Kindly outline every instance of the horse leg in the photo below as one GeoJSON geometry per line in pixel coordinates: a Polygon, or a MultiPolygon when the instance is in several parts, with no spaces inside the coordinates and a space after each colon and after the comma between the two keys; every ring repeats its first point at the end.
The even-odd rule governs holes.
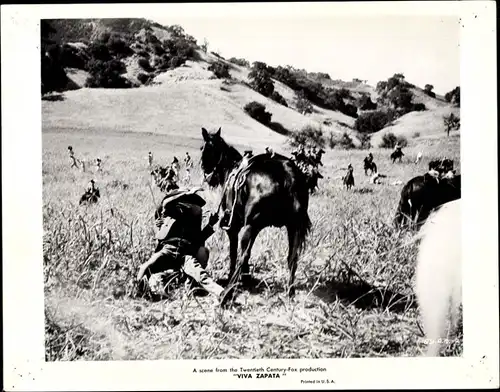
{"type": "Polygon", "coordinates": [[[291,299],[295,294],[295,290],[294,283],[297,266],[298,253],[299,243],[299,234],[297,230],[294,226],[291,225],[287,227],[288,241],[289,245],[288,256],[287,262],[288,262],[289,273],[288,290],[288,294],[291,299]]]}
{"type": "Polygon", "coordinates": [[[250,258],[252,248],[254,244],[255,240],[261,229],[251,225],[246,225],[243,229],[242,237],[240,243],[240,248],[241,254],[238,260],[238,263],[236,271],[236,277],[241,274],[244,281],[248,280],[249,267],[248,262],[250,258]]]}
{"type": "Polygon", "coordinates": [[[229,278],[230,280],[233,276],[235,272],[236,264],[238,253],[238,230],[232,229],[228,231],[227,230],[228,239],[229,237],[230,249],[230,265],[229,278]]]}

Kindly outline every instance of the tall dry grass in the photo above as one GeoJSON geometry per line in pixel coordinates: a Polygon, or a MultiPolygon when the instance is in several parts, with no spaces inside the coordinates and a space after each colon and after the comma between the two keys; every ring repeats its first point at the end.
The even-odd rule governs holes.
{"type": "MultiPolygon", "coordinates": [[[[309,211],[313,227],[298,263],[296,297],[290,301],[286,294],[288,272],[286,263],[287,243],[284,229],[266,228],[257,238],[250,262],[255,285],[242,291],[229,309],[220,309],[214,297],[197,295],[189,286],[183,285],[158,302],[131,297],[131,283],[139,265],[148,259],[154,248],[153,211],[162,194],[149,186],[151,182],[147,165],[147,152],[152,151],[158,163],[168,163],[175,153],[180,159],[187,150],[198,163],[200,142],[142,134],[104,134],[46,129],[43,135],[43,202],[46,360],[75,360],[225,358],[302,358],[416,356],[425,348],[412,288],[417,243],[407,244],[414,233],[395,230],[391,225],[402,186],[390,186],[396,178],[405,181],[424,172],[431,158],[445,155],[460,161],[459,138],[436,140],[405,150],[408,160],[402,164],[391,164],[386,150],[371,149],[380,172],[388,176],[383,185],[371,185],[363,174],[362,160],[367,151],[328,151],[324,158],[323,179],[318,193],[311,197],[309,211]],[[70,168],[66,145],[72,145],[78,158],[102,157],[104,171],[98,174],[92,166],[84,173],[70,168]],[[77,204],[90,178],[94,178],[102,193],[98,205],[86,207],[77,204]],[[356,186],[352,191],[343,190],[340,178],[349,162],[354,165],[356,186]],[[425,157],[419,165],[408,162],[423,148],[425,157]]],[[[223,231],[219,230],[206,242],[211,252],[208,270],[215,279],[226,279],[228,271],[228,241],[223,231]]],[[[206,214],[214,210],[219,202],[220,190],[206,190],[202,193],[207,201],[206,214]]],[[[447,346],[447,355],[459,355],[462,349],[461,338],[447,346]]],[[[201,175],[198,165],[192,174],[193,184],[200,185],[201,175]]],[[[275,151],[283,151],[283,146],[273,146],[275,151]]]]}

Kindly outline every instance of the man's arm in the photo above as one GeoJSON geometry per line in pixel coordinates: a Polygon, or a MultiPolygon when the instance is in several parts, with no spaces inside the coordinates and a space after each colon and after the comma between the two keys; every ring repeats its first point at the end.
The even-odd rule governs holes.
{"type": "Polygon", "coordinates": [[[201,235],[201,239],[203,243],[212,235],[215,231],[213,227],[217,222],[218,220],[218,215],[216,214],[211,214],[211,215],[207,224],[202,230],[201,235]]]}

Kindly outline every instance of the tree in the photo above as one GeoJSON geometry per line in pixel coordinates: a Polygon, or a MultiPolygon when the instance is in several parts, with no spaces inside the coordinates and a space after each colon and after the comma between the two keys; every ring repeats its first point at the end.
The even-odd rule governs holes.
{"type": "Polygon", "coordinates": [[[274,85],[272,81],[266,64],[262,62],[257,61],[253,63],[252,68],[249,74],[249,78],[252,80],[250,84],[254,90],[267,97],[270,97],[274,91],[274,85]]]}
{"type": "Polygon", "coordinates": [[[205,38],[204,37],[204,41],[202,45],[201,44],[201,48],[206,54],[207,52],[209,43],[207,39],[205,38]]]}
{"type": "Polygon", "coordinates": [[[450,132],[452,129],[456,129],[456,130],[460,129],[460,118],[456,116],[452,113],[451,112],[449,116],[445,116],[443,117],[445,128],[446,133],[447,131],[447,136],[449,137],[450,132]]]}
{"type": "Polygon", "coordinates": [[[312,105],[306,97],[304,91],[302,90],[297,94],[296,98],[297,102],[296,103],[297,108],[300,113],[304,115],[312,113],[313,109],[312,105]]]}
{"type": "Polygon", "coordinates": [[[432,91],[434,88],[434,86],[426,83],[424,91],[427,95],[432,97],[435,98],[436,94],[432,91]]]}
{"type": "Polygon", "coordinates": [[[446,101],[456,105],[456,106],[460,107],[460,88],[458,85],[456,88],[449,92],[445,94],[445,99],[446,101]]]}

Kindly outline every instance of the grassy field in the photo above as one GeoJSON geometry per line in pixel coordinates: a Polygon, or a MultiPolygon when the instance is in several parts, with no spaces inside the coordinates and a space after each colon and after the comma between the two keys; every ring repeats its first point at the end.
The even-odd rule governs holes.
{"type": "MultiPolygon", "coordinates": [[[[93,116],[92,110],[70,100],[56,103],[43,102],[43,191],[46,360],[83,360],[263,358],[307,358],[417,356],[425,346],[416,306],[412,293],[416,244],[405,245],[414,233],[394,231],[391,225],[402,185],[390,185],[395,179],[405,181],[426,171],[428,160],[446,155],[460,162],[460,135],[411,140],[403,163],[391,164],[388,150],[372,149],[379,171],[387,177],[382,185],[371,185],[362,170],[362,160],[368,150],[327,150],[319,192],[310,198],[309,212],[313,227],[297,266],[297,297],[290,301],[285,294],[288,273],[286,264],[287,244],[284,230],[266,228],[257,238],[250,262],[255,282],[253,289],[243,291],[229,309],[220,309],[212,296],[196,296],[184,286],[171,293],[169,298],[155,302],[129,297],[130,283],[139,265],[148,259],[154,248],[153,210],[161,196],[159,189],[151,189],[146,153],[152,151],[157,163],[169,163],[175,154],[180,159],[188,150],[198,163],[201,143],[199,124],[186,123],[184,128],[170,134],[126,132],[102,120],[105,109],[93,116]],[[85,174],[68,166],[67,145],[72,145],[78,158],[90,160],[100,156],[103,160],[103,173],[98,173],[88,164],[85,174]],[[102,193],[99,204],[89,207],[78,207],[78,199],[92,177],[102,193]],[[349,163],[353,163],[356,186],[352,191],[343,190],[340,178],[349,163]],[[418,166],[411,162],[421,149],[425,154],[418,166]],[[70,105],[60,111],[55,105],[70,105]]],[[[217,280],[226,278],[229,267],[227,237],[218,229],[207,244],[211,252],[208,270],[217,280]]],[[[221,190],[205,190],[202,194],[207,201],[206,214],[216,208],[221,190]]],[[[266,139],[276,152],[290,153],[280,136],[266,139]]],[[[459,339],[448,346],[447,355],[461,355],[463,342],[459,339]]],[[[240,150],[251,142],[252,135],[241,137],[238,133],[232,140],[241,140],[240,150]]],[[[198,164],[193,177],[193,183],[199,186],[201,177],[198,164]]],[[[211,130],[219,125],[208,121],[202,125],[211,130]]],[[[88,94],[87,89],[67,94],[88,94]]],[[[123,110],[124,118],[131,115],[123,110]]]]}

